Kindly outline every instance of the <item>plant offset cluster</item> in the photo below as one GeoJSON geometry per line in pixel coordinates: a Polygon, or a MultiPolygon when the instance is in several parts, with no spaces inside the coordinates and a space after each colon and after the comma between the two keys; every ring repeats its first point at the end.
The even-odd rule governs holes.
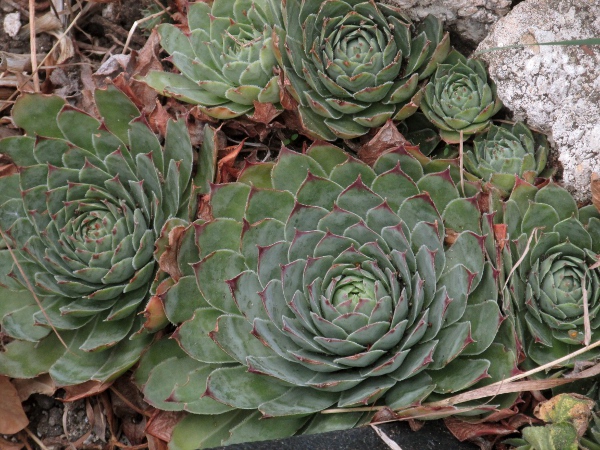
{"type": "Polygon", "coordinates": [[[15,339],[0,356],[0,371],[7,376],[30,378],[48,370],[57,383],[63,385],[81,383],[91,379],[103,381],[114,378],[136,362],[149,340],[139,313],[145,305],[155,270],[154,243],[165,221],[173,217],[186,217],[192,161],[191,145],[184,122],[169,122],[163,147],[129,99],[114,87],[94,93],[102,121],[70,106],[58,96],[25,95],[14,105],[13,116],[15,123],[26,131],[27,135],[0,140],[0,153],[8,154],[20,169],[18,174],[0,178],[0,227],[7,238],[0,251],[0,318],[3,332],[15,339]]]}
{"type": "MultiPolygon", "coordinates": [[[[505,205],[504,220],[511,240],[505,248],[504,256],[507,273],[516,265],[504,294],[507,308],[516,318],[519,337],[525,348],[529,363],[541,365],[565,356],[587,343],[600,340],[600,270],[597,266],[597,256],[600,251],[600,213],[592,206],[579,209],[571,195],[564,189],[552,183],[539,190],[520,180],[505,205]]],[[[589,352],[581,357],[587,359],[591,357],[589,352]]],[[[574,360],[562,364],[572,366],[574,360]]]]}
{"type": "Polygon", "coordinates": [[[472,148],[465,152],[464,158],[466,170],[506,192],[510,192],[515,184],[516,176],[532,184],[537,176],[541,176],[545,172],[549,149],[546,137],[539,133],[534,133],[521,121],[513,125],[503,124],[501,126],[491,125],[486,133],[477,135],[473,141],[472,148]]]}
{"type": "MultiPolygon", "coordinates": [[[[95,92],[100,121],[55,96],[25,95],[14,104],[13,119],[27,135],[0,140],[0,152],[12,158],[20,172],[0,179],[0,327],[11,340],[0,355],[0,374],[27,379],[48,371],[59,385],[112,380],[141,359],[134,376],[149,403],[162,410],[189,412],[173,431],[172,450],[206,447],[353,427],[371,420],[376,409],[387,407],[404,413],[413,405],[428,415],[456,412],[478,415],[511,407],[517,395],[505,394],[458,409],[446,397],[511,377],[519,370],[546,364],[600,339],[600,213],[593,207],[579,208],[569,193],[549,180],[547,140],[521,123],[495,125],[490,121],[502,106],[482,63],[453,52],[439,20],[431,16],[415,27],[399,9],[369,0],[215,0],[190,3],[187,24],[159,26],[160,43],[179,73],[151,71],[143,80],[161,93],[198,106],[205,115],[221,120],[245,117],[264,123],[287,107],[295,112],[281,116],[304,135],[320,139],[297,152],[283,147],[275,161],[247,162],[237,182],[216,184],[218,132],[206,124],[193,181],[192,145],[184,121],[168,121],[164,142],[157,138],[132,102],[114,86],[95,92]],[[375,136],[357,152],[369,165],[326,141],[358,138],[368,133],[375,136]],[[402,121],[401,128],[414,147],[394,130],[392,121],[402,121]],[[164,327],[166,336],[150,344],[153,331],[164,327]],[[456,157],[463,142],[464,172],[456,157]],[[345,414],[320,414],[323,410],[343,408],[345,414]],[[198,210],[195,197],[207,194],[198,210]]],[[[527,431],[517,445],[551,446],[563,438],[593,447],[598,439],[598,419],[589,431],[563,424],[527,431]]],[[[562,370],[575,366],[573,358],[556,366],[562,370]]],[[[580,360],[598,356],[598,351],[581,355],[580,360]]]]}
{"type": "Polygon", "coordinates": [[[209,116],[219,119],[229,119],[246,114],[252,115],[256,103],[279,104],[279,87],[273,69],[276,63],[271,35],[272,27],[281,23],[279,6],[270,0],[255,0],[251,2],[243,0],[215,0],[211,7],[206,2],[191,3],[188,15],[189,37],[173,24],[163,24],[158,27],[162,47],[170,54],[170,60],[182,74],[152,71],[144,79],[149,85],[163,94],[197,105],[209,116]]]}
{"type": "Polygon", "coordinates": [[[438,66],[434,76],[426,87],[421,109],[430,121],[439,128],[442,139],[449,143],[459,143],[461,131],[464,139],[473,134],[486,129],[490,123],[490,119],[499,111],[502,106],[500,99],[496,96],[494,83],[489,84],[487,72],[482,62],[475,59],[468,59],[456,51],[452,51],[443,63],[438,66]]]}
{"type": "MultiPolygon", "coordinates": [[[[271,437],[292,434],[306,424],[311,414],[333,406],[342,407],[373,404],[379,400],[393,408],[404,408],[425,398],[460,391],[485,379],[507,377],[515,367],[515,353],[494,341],[503,319],[497,301],[497,287],[493,267],[485,259],[486,236],[491,237],[488,219],[482,220],[475,198],[462,198],[448,171],[424,174],[421,164],[401,148],[380,157],[372,169],[331,145],[313,145],[304,156],[283,148],[276,163],[249,165],[236,183],[213,186],[211,197],[213,220],[170,229],[178,236],[176,248],[169,249],[176,257],[178,282],[163,294],[167,318],[179,326],[173,336],[188,357],[165,358],[160,350],[152,351],[143,359],[138,379],[149,401],[160,407],[186,409],[197,414],[215,414],[232,408],[246,410],[254,427],[271,437]],[[180,378],[163,386],[176,363],[183,370],[180,378]],[[451,246],[443,243],[448,226],[458,234],[451,246]],[[286,422],[280,426],[270,420],[259,422],[260,414],[286,422]]],[[[231,431],[228,422],[235,411],[219,416],[199,416],[198,423],[218,423],[223,433],[216,436],[228,443],[252,438],[245,427],[231,431]]],[[[327,417],[318,419],[318,429],[353,426],[361,416],[351,415],[327,425],[327,417]]],[[[201,443],[219,445],[220,440],[201,443]]]]}

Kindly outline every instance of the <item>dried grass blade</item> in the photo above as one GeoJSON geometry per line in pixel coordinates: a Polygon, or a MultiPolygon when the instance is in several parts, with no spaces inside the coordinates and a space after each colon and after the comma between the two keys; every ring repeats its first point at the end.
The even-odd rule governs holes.
{"type": "Polygon", "coordinates": [[[35,92],[39,92],[40,90],[39,73],[38,75],[37,60],[36,30],[35,9],[35,0],[29,0],[29,10],[30,18],[29,22],[30,40],[30,55],[34,88],[35,92]]]}
{"type": "Polygon", "coordinates": [[[535,228],[531,234],[528,239],[524,252],[514,265],[506,278],[505,283],[501,291],[504,292],[509,282],[511,277],[515,271],[520,265],[529,252],[531,243],[533,239],[537,234],[539,228],[535,228]]]}
{"type": "Polygon", "coordinates": [[[586,276],[585,272],[582,281],[582,293],[583,299],[584,317],[584,342],[585,346],[589,346],[591,342],[591,327],[589,314],[588,293],[586,287],[586,276]]]}
{"type": "Polygon", "coordinates": [[[464,177],[463,156],[464,155],[463,148],[464,141],[463,134],[463,130],[460,130],[459,155],[460,177],[460,181],[461,189],[463,196],[465,195],[464,184],[464,177]]]}
{"type": "Polygon", "coordinates": [[[375,425],[371,425],[371,427],[384,442],[390,449],[395,450],[402,450],[402,448],[394,441],[375,425]]]}

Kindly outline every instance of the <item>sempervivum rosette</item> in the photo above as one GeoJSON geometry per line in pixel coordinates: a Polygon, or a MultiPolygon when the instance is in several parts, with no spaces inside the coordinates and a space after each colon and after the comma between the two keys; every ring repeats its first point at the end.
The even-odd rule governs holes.
{"type": "Polygon", "coordinates": [[[425,88],[425,93],[420,108],[427,117],[440,131],[440,135],[447,143],[459,143],[461,131],[465,140],[471,135],[487,128],[490,123],[490,119],[502,108],[502,101],[497,97],[495,84],[488,80],[488,75],[484,64],[479,60],[466,58],[454,49],[447,57],[443,64],[438,66],[434,75],[425,88]]]}
{"type": "Polygon", "coordinates": [[[307,133],[331,141],[337,138],[354,138],[365,134],[372,128],[380,126],[389,119],[402,120],[416,111],[422,95],[418,88],[418,82],[432,74],[439,62],[443,61],[450,49],[449,36],[443,32],[440,20],[432,16],[428,17],[416,29],[407,17],[397,8],[372,1],[356,0],[331,0],[320,2],[310,2],[298,0],[288,0],[283,3],[284,30],[279,30],[279,59],[289,83],[288,90],[299,103],[298,109],[302,123],[307,133]]]}
{"type": "MultiPolygon", "coordinates": [[[[433,393],[446,394],[467,388],[492,374],[507,373],[515,366],[497,353],[501,345],[493,342],[502,319],[497,302],[496,273],[485,259],[486,238],[482,234],[481,216],[475,198],[461,198],[448,170],[424,175],[422,165],[401,147],[379,158],[373,169],[330,145],[314,145],[303,155],[283,148],[276,163],[248,164],[237,183],[213,185],[210,203],[214,220],[172,227],[168,244],[177,262],[176,283],[162,295],[167,317],[179,326],[172,339],[151,349],[142,361],[137,377],[149,402],[163,409],[183,409],[201,416],[188,416],[175,440],[194,429],[218,423],[221,432],[194,441],[195,447],[292,435],[308,422],[311,414],[335,405],[342,407],[379,402],[398,409],[421,401],[433,393]],[[452,226],[456,240],[451,246],[444,243],[446,226],[452,226]],[[489,367],[498,355],[499,369],[489,367]],[[277,419],[259,420],[263,416],[277,419]]],[[[360,420],[360,414],[341,414],[339,418],[319,414],[303,431],[351,427],[360,420]]]]}
{"type": "Polygon", "coordinates": [[[486,133],[476,136],[471,147],[467,149],[464,156],[465,168],[471,173],[499,188],[506,192],[511,192],[517,176],[532,184],[546,169],[546,164],[549,152],[549,147],[545,135],[532,131],[522,122],[511,124],[491,125],[486,133]]]}
{"type": "MultiPolygon", "coordinates": [[[[564,189],[552,183],[539,190],[519,180],[506,205],[504,217],[511,244],[505,247],[505,272],[511,274],[505,294],[507,308],[513,308],[517,319],[517,330],[524,345],[529,365],[543,365],[579,349],[586,343],[586,327],[590,343],[600,339],[600,270],[597,266],[598,256],[600,252],[600,215],[593,206],[578,209],[573,197],[564,189]]],[[[587,360],[598,351],[592,350],[581,357],[587,360]]],[[[574,364],[572,359],[561,364],[568,366],[574,364]]]]}
{"type": "Polygon", "coordinates": [[[178,216],[187,217],[187,199],[192,161],[192,150],[184,121],[169,122],[164,147],[148,127],[135,106],[123,93],[113,87],[94,93],[102,121],[68,105],[58,96],[24,95],[14,106],[13,117],[16,124],[25,129],[27,135],[0,140],[0,153],[8,154],[19,168],[18,174],[0,178],[1,205],[0,226],[7,238],[0,251],[0,317],[3,332],[15,339],[0,356],[0,372],[25,379],[49,371],[57,383],[64,385],[113,378],[135,363],[149,339],[148,333],[135,336],[142,328],[142,319],[138,314],[144,307],[155,271],[154,242],[166,220],[178,216]]]}
{"type": "Polygon", "coordinates": [[[163,24],[158,27],[161,45],[170,55],[169,59],[181,73],[152,71],[144,79],[150,86],[163,94],[197,105],[205,114],[218,119],[228,119],[244,115],[252,116],[256,103],[279,104],[279,88],[274,70],[277,64],[272,43],[272,27],[281,24],[280,3],[270,0],[214,0],[214,2],[198,2],[190,4],[188,15],[189,34],[186,34],[173,24],[163,24]]]}

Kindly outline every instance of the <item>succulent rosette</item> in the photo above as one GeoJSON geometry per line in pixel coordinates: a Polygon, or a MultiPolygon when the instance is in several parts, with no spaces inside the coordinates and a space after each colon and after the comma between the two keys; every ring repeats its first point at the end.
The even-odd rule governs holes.
{"type": "Polygon", "coordinates": [[[174,217],[186,217],[192,162],[192,150],[185,123],[169,121],[164,146],[154,135],[133,103],[114,87],[94,93],[101,121],[71,106],[58,96],[23,95],[13,107],[13,121],[26,131],[26,136],[11,137],[0,140],[0,152],[10,156],[19,169],[19,173],[0,178],[0,226],[6,239],[0,248],[0,321],[2,332],[14,339],[0,355],[0,373],[26,379],[48,371],[60,386],[93,380],[105,381],[114,378],[135,363],[151,337],[143,331],[143,319],[137,314],[144,308],[155,272],[154,243],[165,221],[174,217]]]}
{"type": "Polygon", "coordinates": [[[434,75],[425,88],[425,93],[420,105],[422,111],[433,124],[440,129],[440,136],[448,143],[459,143],[461,130],[465,141],[469,136],[487,128],[490,123],[490,119],[501,109],[502,103],[496,94],[495,84],[488,80],[487,71],[482,61],[475,59],[468,59],[455,50],[448,54],[443,64],[438,65],[434,75]]]}
{"type": "MultiPolygon", "coordinates": [[[[600,213],[592,206],[579,209],[572,196],[564,189],[552,183],[539,190],[531,185],[519,180],[506,204],[504,217],[510,244],[505,247],[505,273],[510,274],[504,294],[506,306],[517,319],[517,331],[527,356],[529,365],[543,365],[584,347],[587,327],[591,343],[600,339],[600,270],[596,265],[600,248],[600,213]]],[[[592,350],[581,357],[587,360],[597,354],[597,350],[592,350]]],[[[572,366],[574,359],[560,364],[566,366],[572,366]]]]}
{"type": "Polygon", "coordinates": [[[464,154],[464,163],[466,170],[482,179],[507,192],[512,190],[517,176],[530,183],[534,182],[536,178],[546,171],[546,166],[549,150],[548,142],[545,135],[531,131],[523,122],[512,124],[490,125],[488,131],[475,137],[471,146],[464,154]]]}
{"type": "Polygon", "coordinates": [[[272,43],[272,27],[281,23],[280,4],[271,0],[215,0],[210,4],[203,1],[189,4],[188,19],[189,33],[185,33],[173,24],[163,24],[158,27],[162,47],[170,55],[169,60],[181,73],[151,71],[143,80],[162,94],[196,105],[207,115],[219,119],[229,119],[244,115],[252,116],[256,103],[279,104],[279,86],[273,69],[277,66],[272,43]]]}
{"type": "MultiPolygon", "coordinates": [[[[174,263],[170,271],[177,281],[162,294],[167,318],[178,326],[171,341],[161,341],[144,356],[136,376],[149,402],[159,408],[188,411],[197,415],[188,416],[173,437],[175,443],[197,429],[220,429],[208,437],[197,437],[193,447],[288,436],[297,433],[351,427],[361,420],[362,413],[310,416],[324,409],[381,403],[397,409],[417,404],[432,395],[443,395],[506,376],[515,368],[514,353],[494,341],[503,318],[497,302],[496,272],[485,257],[487,245],[493,245],[490,216],[482,219],[475,197],[461,198],[448,169],[424,175],[422,164],[401,147],[380,157],[372,168],[331,145],[314,145],[303,155],[283,148],[276,163],[248,164],[236,183],[213,185],[210,202],[214,219],[189,225],[174,221],[157,244],[174,263]],[[454,243],[445,244],[445,236],[452,228],[454,243]]],[[[472,185],[465,186],[472,196],[477,192],[472,185]]]]}
{"type": "Polygon", "coordinates": [[[284,30],[276,28],[279,36],[278,57],[288,82],[287,89],[299,103],[298,110],[306,132],[318,138],[331,141],[337,138],[354,138],[365,134],[372,128],[381,126],[387,119],[402,120],[416,111],[423,93],[418,88],[418,82],[432,74],[438,62],[443,61],[450,49],[449,36],[443,32],[440,20],[430,15],[416,28],[398,8],[370,1],[356,0],[333,0],[314,2],[288,0],[283,3],[284,30]]]}

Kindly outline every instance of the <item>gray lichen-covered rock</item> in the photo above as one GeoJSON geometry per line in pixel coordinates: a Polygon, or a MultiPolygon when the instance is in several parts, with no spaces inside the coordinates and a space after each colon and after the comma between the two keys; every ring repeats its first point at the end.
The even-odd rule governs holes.
{"type": "Polygon", "coordinates": [[[487,34],[491,26],[501,17],[509,12],[512,0],[379,0],[380,2],[390,4],[402,8],[411,19],[418,21],[423,19],[429,14],[433,14],[443,20],[446,26],[456,32],[465,43],[477,45],[487,34]]]}
{"type": "MultiPolygon", "coordinates": [[[[593,171],[600,172],[600,46],[546,46],[532,45],[522,48],[483,53],[480,57],[489,63],[489,71],[498,88],[498,95],[517,120],[521,120],[550,134],[555,144],[556,155],[563,168],[563,182],[579,201],[587,201],[590,197],[589,190],[590,176],[593,171]]],[[[498,21],[488,37],[480,45],[478,50],[517,44],[533,44],[545,42],[584,39],[600,36],[600,3],[596,0],[527,0],[517,5],[506,17],[498,21]]]]}

